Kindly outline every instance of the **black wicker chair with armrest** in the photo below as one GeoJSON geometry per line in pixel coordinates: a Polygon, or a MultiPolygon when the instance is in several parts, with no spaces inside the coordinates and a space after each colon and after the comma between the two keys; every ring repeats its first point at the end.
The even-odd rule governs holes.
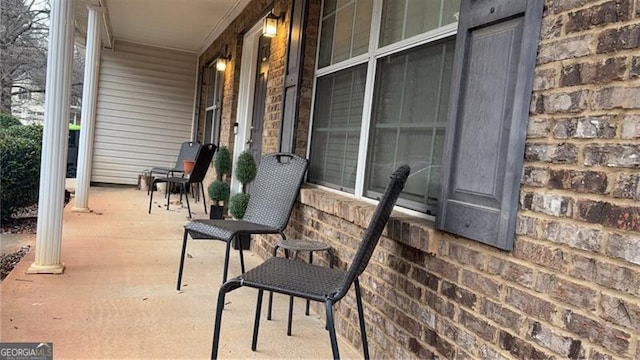
{"type": "Polygon", "coordinates": [[[211,358],[216,360],[218,353],[222,312],[225,302],[225,297],[228,292],[244,286],[258,289],[258,294],[254,324],[254,328],[251,349],[256,350],[263,291],[270,291],[325,303],[327,325],[334,359],[339,359],[339,354],[334,323],[333,306],[345,296],[352,284],[354,284],[364,358],[369,359],[368,346],[360,287],[358,278],[366,268],[386,224],[409,175],[410,167],[402,164],[391,176],[391,181],[378,205],[351,264],[347,271],[320,266],[282,257],[271,257],[263,263],[243,274],[224,283],[219,290],[214,328],[211,358]]]}
{"type": "MultiPolygon", "coordinates": [[[[191,219],[191,213],[187,190],[187,186],[191,187],[193,185],[199,186],[204,194],[204,190],[203,181],[211,163],[214,154],[217,147],[213,144],[203,144],[200,148],[196,157],[194,167],[191,173],[185,177],[171,176],[153,179],[152,188],[149,203],[149,213],[151,213],[152,202],[153,198],[153,187],[158,183],[167,183],[167,210],[169,209],[170,199],[170,193],[169,189],[171,184],[176,184],[180,185],[180,200],[182,200],[183,194],[186,200],[189,216],[191,219]]],[[[204,209],[205,215],[207,212],[206,201],[203,196],[204,209]]]]}
{"type": "MultiPolygon", "coordinates": [[[[230,249],[231,244],[235,241],[239,242],[239,235],[264,234],[278,234],[285,240],[284,231],[286,227],[306,171],[308,163],[306,159],[287,153],[275,153],[265,155],[261,158],[256,177],[251,186],[250,196],[246,211],[242,220],[197,219],[190,222],[185,226],[177,284],[177,289],[180,291],[188,236],[195,240],[219,240],[227,242],[226,249],[223,274],[223,282],[227,281],[230,249]]],[[[238,246],[241,268],[244,274],[244,262],[242,246],[238,246]]]]}

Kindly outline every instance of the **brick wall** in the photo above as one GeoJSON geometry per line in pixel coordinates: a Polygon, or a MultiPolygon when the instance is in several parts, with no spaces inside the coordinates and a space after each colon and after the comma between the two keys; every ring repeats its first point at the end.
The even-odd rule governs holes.
{"type": "MultiPolygon", "coordinates": [[[[225,46],[231,58],[227,64],[224,76],[221,123],[220,145],[228,147],[233,152],[235,136],[233,132],[233,124],[238,121],[237,112],[243,41],[244,33],[252,27],[273,8],[275,13],[282,13],[283,17],[279,22],[277,37],[272,39],[268,82],[264,121],[263,144],[263,153],[267,153],[277,151],[281,116],[282,91],[284,82],[284,70],[286,63],[286,50],[290,18],[289,9],[290,5],[288,0],[253,0],[245,9],[199,58],[200,69],[198,73],[207,75],[202,78],[198,125],[198,139],[202,142],[204,125],[208,83],[208,65],[219,56],[224,54],[225,46]]],[[[214,169],[208,175],[207,184],[214,179],[214,169]]]]}
{"type": "MultiPolygon", "coordinates": [[[[371,350],[373,358],[427,358],[435,356],[454,358],[640,358],[640,62],[640,0],[595,1],[581,0],[547,0],[538,58],[525,157],[515,249],[510,254],[466,239],[435,231],[433,222],[395,213],[361,281],[371,350]]],[[[374,205],[317,188],[303,188],[288,229],[288,236],[323,240],[335,247],[341,268],[348,266],[374,205]]],[[[356,305],[352,292],[338,305],[337,326],[339,332],[359,348],[356,305]]],[[[256,242],[252,250],[265,257],[270,253],[274,237],[265,237],[256,242]]],[[[307,133],[299,130],[297,142],[306,146],[307,133]]]]}

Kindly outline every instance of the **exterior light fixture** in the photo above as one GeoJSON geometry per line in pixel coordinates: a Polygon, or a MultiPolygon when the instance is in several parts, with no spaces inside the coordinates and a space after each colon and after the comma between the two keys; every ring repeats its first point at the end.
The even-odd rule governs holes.
{"type": "Polygon", "coordinates": [[[227,63],[231,58],[231,57],[228,53],[227,45],[225,45],[221,55],[217,58],[215,66],[217,71],[219,71],[224,72],[226,69],[227,63]]]}
{"type": "Polygon", "coordinates": [[[219,57],[216,61],[216,70],[219,71],[224,71],[226,70],[227,60],[223,57],[219,57]]]}
{"type": "Polygon", "coordinates": [[[276,36],[277,35],[277,31],[278,21],[280,17],[271,12],[264,19],[263,30],[262,34],[266,37],[272,38],[276,36]]]}

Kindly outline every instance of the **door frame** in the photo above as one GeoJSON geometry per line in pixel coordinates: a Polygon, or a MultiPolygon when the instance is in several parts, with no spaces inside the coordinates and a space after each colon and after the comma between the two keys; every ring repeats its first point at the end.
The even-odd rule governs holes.
{"type": "MultiPolygon", "coordinates": [[[[236,121],[238,125],[234,143],[233,156],[233,168],[234,170],[240,153],[248,148],[247,142],[250,138],[250,128],[252,121],[253,106],[255,90],[255,80],[257,69],[256,65],[259,53],[258,45],[260,36],[262,35],[263,21],[262,18],[244,35],[241,59],[241,66],[239,82],[239,89],[236,121]]],[[[233,194],[241,192],[241,184],[237,179],[233,170],[231,180],[231,193],[233,194]]]]}

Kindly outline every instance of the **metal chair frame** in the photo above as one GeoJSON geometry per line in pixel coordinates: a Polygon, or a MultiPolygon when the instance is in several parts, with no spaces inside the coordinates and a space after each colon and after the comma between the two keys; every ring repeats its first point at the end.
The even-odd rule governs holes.
{"type": "MultiPolygon", "coordinates": [[[[227,280],[231,245],[235,240],[239,244],[239,235],[264,234],[279,234],[283,239],[287,239],[284,232],[294,205],[308,165],[308,160],[289,153],[274,153],[265,155],[261,159],[256,178],[252,183],[250,196],[244,218],[240,220],[196,219],[185,225],[182,248],[176,288],[180,290],[181,286],[188,236],[195,240],[219,240],[226,241],[226,248],[222,283],[227,280]]],[[[238,246],[241,269],[245,273],[244,259],[242,246],[238,246]]]]}
{"type": "Polygon", "coordinates": [[[327,325],[334,359],[340,359],[334,321],[333,306],[343,298],[353,283],[355,291],[364,358],[369,359],[369,353],[361,295],[361,290],[358,278],[366,268],[386,224],[409,175],[409,166],[403,164],[391,175],[391,181],[378,205],[348,271],[339,270],[281,257],[271,257],[263,263],[243,274],[224,283],[219,290],[214,328],[211,359],[217,359],[222,316],[226,293],[244,286],[257,289],[258,293],[251,349],[256,350],[262,301],[264,291],[270,291],[325,303],[327,325]]]}
{"type": "MultiPolygon", "coordinates": [[[[201,146],[199,142],[193,141],[187,141],[182,143],[177,157],[176,162],[174,167],[153,167],[149,172],[149,177],[153,183],[153,175],[154,173],[162,175],[166,177],[171,176],[175,176],[178,174],[184,174],[184,169],[183,160],[195,160],[197,156],[199,150],[201,146]]],[[[148,191],[148,195],[150,194],[152,186],[147,189],[148,191]]]]}
{"type": "MultiPolygon", "coordinates": [[[[186,200],[189,216],[191,219],[191,213],[189,200],[187,192],[187,186],[200,185],[200,189],[204,192],[203,181],[208,170],[217,146],[213,144],[203,144],[200,148],[196,157],[194,167],[192,173],[185,177],[170,176],[162,178],[153,179],[149,201],[149,213],[151,213],[154,188],[157,183],[167,183],[167,190],[166,194],[167,202],[166,208],[169,209],[170,199],[170,184],[176,184],[180,185],[180,201],[182,201],[183,194],[186,200]]],[[[205,215],[207,212],[206,201],[203,196],[204,209],[205,215]]]]}

